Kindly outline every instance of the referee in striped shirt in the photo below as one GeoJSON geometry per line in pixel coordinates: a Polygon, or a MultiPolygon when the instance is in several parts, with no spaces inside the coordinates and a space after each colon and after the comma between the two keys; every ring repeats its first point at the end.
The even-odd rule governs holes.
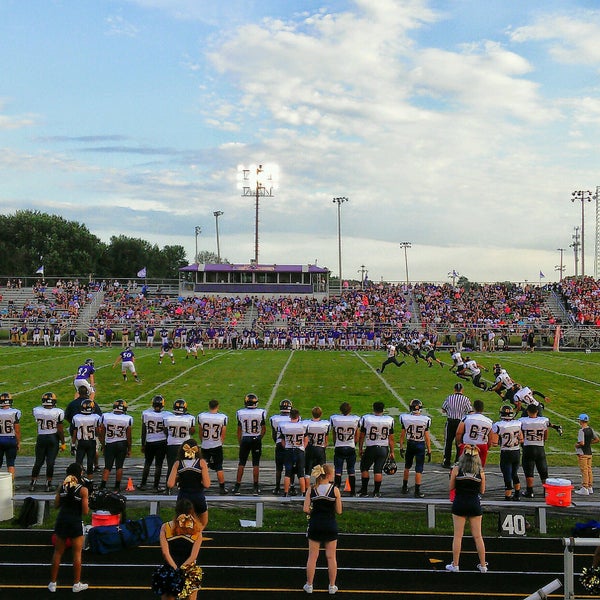
{"type": "Polygon", "coordinates": [[[447,396],[442,405],[442,411],[447,417],[445,432],[444,459],[442,465],[445,468],[451,468],[452,449],[453,443],[455,447],[456,462],[458,453],[458,446],[455,442],[455,437],[457,429],[463,417],[473,411],[473,408],[470,400],[463,392],[463,385],[457,382],[454,387],[454,393],[447,396]]]}

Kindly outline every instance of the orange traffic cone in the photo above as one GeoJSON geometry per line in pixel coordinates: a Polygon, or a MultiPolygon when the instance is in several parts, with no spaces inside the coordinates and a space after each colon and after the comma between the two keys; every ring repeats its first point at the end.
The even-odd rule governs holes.
{"type": "Polygon", "coordinates": [[[347,477],[344,489],[344,492],[350,492],[351,490],[349,479],[347,477]]]}
{"type": "Polygon", "coordinates": [[[134,491],[135,489],[132,478],[130,477],[129,476],[128,481],[126,488],[126,491],[134,491]]]}

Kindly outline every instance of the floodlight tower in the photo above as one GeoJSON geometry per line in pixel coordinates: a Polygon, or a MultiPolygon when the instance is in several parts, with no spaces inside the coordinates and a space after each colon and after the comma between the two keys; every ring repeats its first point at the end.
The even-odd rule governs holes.
{"type": "Polygon", "coordinates": [[[571,202],[581,201],[581,266],[582,264],[581,273],[582,283],[585,277],[585,211],[584,213],[585,202],[591,202],[592,198],[592,192],[588,190],[577,190],[572,192],[571,202]]]}
{"type": "Polygon", "coordinates": [[[341,226],[341,205],[350,200],[346,197],[333,197],[333,203],[337,205],[337,214],[338,236],[338,261],[339,273],[340,295],[343,289],[342,276],[342,249],[341,226]]]}
{"type": "Polygon", "coordinates": [[[596,186],[596,191],[594,197],[596,204],[596,216],[595,239],[595,251],[594,274],[595,279],[600,279],[600,186],[596,186]]]}
{"type": "Polygon", "coordinates": [[[580,241],[579,228],[577,225],[574,229],[575,233],[572,235],[573,243],[569,246],[573,248],[574,252],[575,276],[576,279],[578,276],[578,266],[579,258],[578,253],[580,245],[580,241]]]}
{"type": "Polygon", "coordinates": [[[409,281],[408,261],[407,258],[407,249],[411,248],[411,242],[405,241],[401,242],[400,243],[400,247],[404,249],[405,264],[406,278],[406,283],[408,287],[409,281]]]}
{"type": "Polygon", "coordinates": [[[238,166],[238,189],[242,189],[242,197],[255,197],[255,242],[254,263],[258,265],[259,251],[259,197],[273,197],[275,188],[277,187],[279,172],[278,166],[273,164],[250,165],[248,168],[241,165],[238,166]]]}
{"type": "Polygon", "coordinates": [[[219,264],[221,263],[220,252],[219,229],[219,217],[223,215],[223,211],[218,210],[213,212],[213,216],[215,217],[216,227],[216,233],[217,255],[217,263],[219,264]]]}
{"type": "Polygon", "coordinates": [[[198,236],[201,234],[202,230],[200,226],[195,226],[195,254],[194,261],[197,265],[198,263],[198,236]]]}

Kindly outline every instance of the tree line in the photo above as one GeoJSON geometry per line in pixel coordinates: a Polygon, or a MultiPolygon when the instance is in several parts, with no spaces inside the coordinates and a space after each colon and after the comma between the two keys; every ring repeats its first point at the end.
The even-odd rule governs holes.
{"type": "Polygon", "coordinates": [[[0,229],[2,236],[0,247],[0,273],[9,276],[33,276],[42,265],[46,276],[72,277],[91,276],[96,279],[111,278],[134,278],[142,268],[146,268],[147,276],[151,278],[178,278],[178,269],[188,264],[183,245],[167,245],[162,248],[145,240],[121,235],[111,237],[108,244],[103,242],[82,224],[58,216],[30,210],[20,210],[13,214],[0,216],[0,229]]]}

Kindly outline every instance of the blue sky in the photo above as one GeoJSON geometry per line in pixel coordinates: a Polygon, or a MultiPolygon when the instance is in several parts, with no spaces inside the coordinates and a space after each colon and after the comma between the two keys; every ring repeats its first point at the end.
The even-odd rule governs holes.
{"type": "MultiPolygon", "coordinates": [[[[410,279],[446,281],[452,269],[475,281],[536,280],[541,269],[548,281],[558,280],[559,248],[564,248],[565,275],[574,274],[572,234],[581,221],[581,206],[570,202],[572,190],[597,190],[599,126],[600,9],[595,1],[425,0],[242,1],[238,0],[0,0],[0,206],[4,213],[33,208],[83,223],[103,241],[121,233],[159,244],[182,244],[193,262],[195,225],[203,227],[198,249],[216,251],[214,210],[224,211],[219,221],[221,254],[233,262],[247,262],[254,256],[254,204],[236,189],[237,164],[278,163],[281,177],[275,196],[260,202],[260,263],[314,263],[338,272],[337,213],[332,197],[349,197],[342,207],[343,274],[354,278],[364,264],[371,279],[404,280],[404,255],[398,242],[409,241],[410,279]]],[[[585,266],[587,274],[594,274],[595,203],[586,206],[585,266]]]]}

